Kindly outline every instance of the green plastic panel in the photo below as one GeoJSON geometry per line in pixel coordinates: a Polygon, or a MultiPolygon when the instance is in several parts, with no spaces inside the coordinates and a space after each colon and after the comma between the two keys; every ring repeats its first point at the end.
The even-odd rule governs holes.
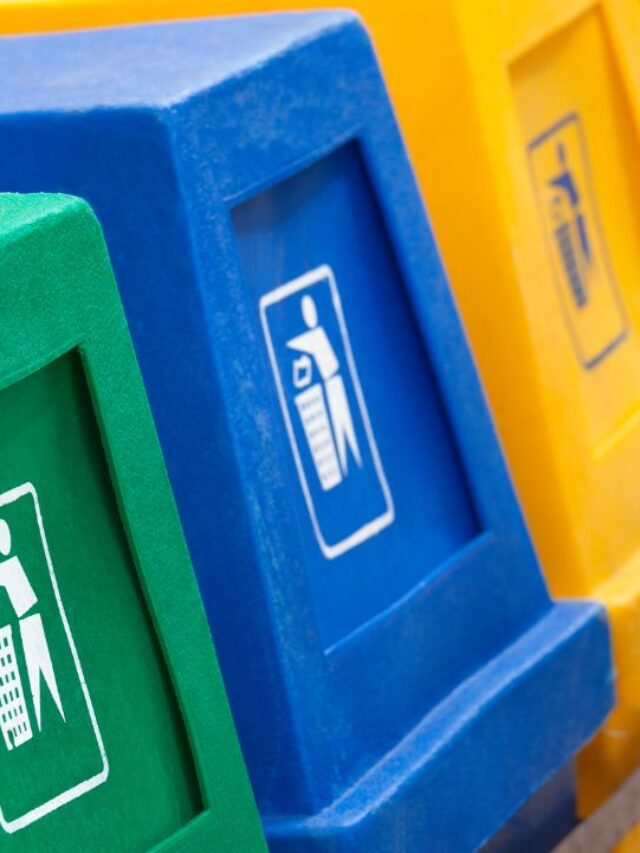
{"type": "Polygon", "coordinates": [[[86,206],[68,197],[0,197],[0,289],[4,317],[0,332],[0,847],[10,851],[201,849],[251,851],[265,848],[225,697],[210,637],[182,537],[138,371],[97,223],[86,206]]]}

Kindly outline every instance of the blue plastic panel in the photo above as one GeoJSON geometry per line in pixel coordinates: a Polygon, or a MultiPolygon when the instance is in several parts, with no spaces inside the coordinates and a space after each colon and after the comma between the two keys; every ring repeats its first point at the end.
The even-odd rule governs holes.
{"type": "Polygon", "coordinates": [[[493,431],[480,387],[368,38],[355,17],[337,12],[231,19],[6,40],[0,44],[0,190],[63,190],[86,196],[103,223],[259,806],[273,850],[472,850],[491,837],[592,735],[612,703],[608,630],[600,607],[583,603],[552,604],[545,589],[493,431]],[[300,415],[311,396],[331,453],[300,415]]]}
{"type": "Polygon", "coordinates": [[[253,304],[259,304],[270,365],[282,415],[281,463],[301,488],[291,488],[291,510],[296,516],[304,562],[310,578],[322,641],[329,647],[411,590],[465,546],[480,530],[455,443],[377,203],[355,144],[350,144],[232,210],[241,264],[253,304]],[[306,348],[295,339],[312,331],[304,315],[304,308],[316,313],[316,329],[325,331],[318,343],[316,330],[306,348]],[[302,376],[300,367],[308,364],[311,376],[302,376]]]}

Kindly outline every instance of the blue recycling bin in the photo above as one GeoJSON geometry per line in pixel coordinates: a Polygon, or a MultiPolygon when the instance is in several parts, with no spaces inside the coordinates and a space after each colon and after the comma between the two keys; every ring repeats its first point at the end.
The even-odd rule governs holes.
{"type": "Polygon", "coordinates": [[[0,43],[0,190],[62,190],[87,197],[103,223],[269,843],[276,851],[357,850],[472,850],[492,837],[531,796],[564,768],[601,723],[613,700],[607,624],[598,604],[550,601],[528,538],[368,37],[357,18],[346,12],[249,17],[4,40],[0,43]]]}

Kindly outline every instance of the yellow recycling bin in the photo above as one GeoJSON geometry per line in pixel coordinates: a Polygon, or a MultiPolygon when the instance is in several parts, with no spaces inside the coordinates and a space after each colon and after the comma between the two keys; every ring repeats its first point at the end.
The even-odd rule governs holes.
{"type": "Polygon", "coordinates": [[[640,4],[633,0],[605,0],[601,2],[464,0],[434,4],[433,41],[438,57],[425,50],[434,135],[420,142],[418,153],[427,200],[524,508],[552,591],[558,596],[598,597],[610,613],[618,674],[618,706],[598,738],[579,758],[579,805],[583,814],[592,811],[640,761],[640,265],[640,4]],[[435,77],[446,62],[448,73],[435,77]]]}
{"type": "MultiPolygon", "coordinates": [[[[640,299],[640,3],[636,0],[472,0],[407,0],[390,6],[386,0],[352,1],[372,29],[499,430],[550,586],[555,595],[595,597],[605,602],[611,615],[618,672],[618,706],[601,734],[579,759],[580,811],[592,811],[640,761],[640,299]]],[[[311,0],[101,0],[27,2],[0,2],[0,31],[10,33],[317,5],[311,0]]]]}

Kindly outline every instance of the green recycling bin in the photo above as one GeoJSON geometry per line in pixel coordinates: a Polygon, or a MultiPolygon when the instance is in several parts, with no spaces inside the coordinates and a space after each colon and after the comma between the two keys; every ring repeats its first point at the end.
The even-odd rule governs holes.
{"type": "Polygon", "coordinates": [[[98,223],[86,204],[69,196],[0,196],[0,515],[0,846],[3,851],[47,851],[230,850],[247,852],[265,849],[258,819],[138,369],[98,223]]]}

